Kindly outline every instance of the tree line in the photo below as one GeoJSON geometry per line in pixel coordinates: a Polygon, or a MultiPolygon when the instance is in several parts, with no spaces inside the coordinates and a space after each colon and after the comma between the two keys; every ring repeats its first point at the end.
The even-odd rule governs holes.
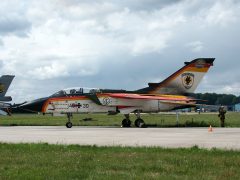
{"type": "Polygon", "coordinates": [[[194,93],[196,94],[192,94],[191,96],[197,99],[207,100],[206,101],[205,103],[204,101],[204,104],[211,105],[234,105],[240,103],[240,96],[236,96],[231,94],[224,94],[208,93],[194,93]]]}

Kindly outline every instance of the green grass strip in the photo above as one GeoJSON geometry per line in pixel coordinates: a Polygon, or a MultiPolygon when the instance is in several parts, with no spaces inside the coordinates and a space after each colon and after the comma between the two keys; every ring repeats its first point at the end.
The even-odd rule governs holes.
{"type": "Polygon", "coordinates": [[[10,144],[0,143],[0,179],[105,179],[192,179],[240,179],[240,151],[227,151],[215,149],[210,150],[200,149],[198,147],[174,149],[138,147],[98,147],[94,146],[64,145],[34,144],[10,144]]]}
{"type": "MultiPolygon", "coordinates": [[[[219,118],[215,112],[215,114],[211,113],[194,114],[186,114],[184,113],[179,115],[179,122],[177,123],[175,114],[144,114],[141,116],[144,120],[148,126],[153,127],[209,127],[210,123],[214,127],[220,127],[220,122],[219,118]]],[[[61,117],[56,117],[49,115],[25,114],[14,114],[11,116],[0,116],[0,125],[3,126],[65,126],[67,120],[67,116],[61,117]]],[[[116,115],[111,115],[111,116],[104,114],[74,114],[72,122],[74,126],[111,126],[120,127],[124,116],[120,114],[116,115]],[[85,121],[86,118],[91,118],[91,120],[85,121]]],[[[240,113],[236,113],[228,112],[226,116],[226,124],[225,122],[226,127],[240,127],[240,113]]],[[[130,118],[133,126],[136,116],[131,114],[130,118]]]]}

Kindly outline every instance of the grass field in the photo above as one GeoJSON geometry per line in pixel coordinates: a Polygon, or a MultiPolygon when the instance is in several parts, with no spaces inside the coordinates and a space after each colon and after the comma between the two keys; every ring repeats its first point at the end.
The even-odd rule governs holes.
{"type": "MultiPolygon", "coordinates": [[[[68,146],[60,145],[38,144],[8,144],[0,143],[0,179],[105,179],[201,179],[240,179],[240,151],[227,151],[215,149],[210,150],[200,149],[198,147],[188,148],[173,149],[138,147],[133,148],[129,147],[106,147],[86,146],[72,145],[68,146]]],[[[0,125],[10,126],[19,125],[65,125],[66,121],[66,117],[52,117],[51,115],[21,114],[9,116],[0,116],[0,125]]],[[[123,118],[123,115],[110,116],[103,114],[87,114],[79,115],[74,115],[73,122],[74,125],[92,126],[120,126],[123,118]],[[84,121],[83,118],[92,118],[92,121],[84,121]]],[[[217,127],[220,123],[217,114],[180,114],[178,126],[183,127],[202,127],[211,125],[217,127]]],[[[176,115],[172,114],[143,114],[142,117],[149,126],[158,127],[177,127],[176,115]]],[[[228,113],[226,117],[226,127],[240,127],[240,113],[228,113]]],[[[135,116],[131,115],[132,122],[135,120],[135,116]]]]}
{"type": "Polygon", "coordinates": [[[0,144],[0,179],[105,179],[191,179],[240,179],[240,151],[208,150],[199,149],[195,147],[187,149],[173,149],[151,148],[109,147],[83,146],[73,145],[69,146],[59,145],[37,144],[0,144]]]}
{"type": "MultiPolygon", "coordinates": [[[[144,114],[141,116],[148,125],[154,127],[177,127],[175,126],[184,127],[206,127],[210,125],[210,124],[215,127],[219,127],[220,124],[219,119],[216,114],[203,113],[201,114],[190,113],[190,114],[181,113],[179,116],[179,122],[177,125],[176,118],[176,114],[144,114]]],[[[0,116],[0,125],[10,126],[19,125],[37,125],[41,126],[45,125],[49,126],[51,125],[55,126],[60,126],[65,125],[66,121],[66,116],[62,117],[54,117],[50,115],[25,114],[14,114],[11,116],[0,116]]],[[[73,125],[82,126],[114,126],[118,127],[121,126],[121,122],[123,118],[123,115],[112,115],[112,116],[104,114],[75,114],[73,117],[73,125]],[[92,118],[92,121],[84,121],[83,118],[92,118]]],[[[232,113],[228,112],[226,116],[226,127],[240,127],[240,113],[232,113]]],[[[136,118],[135,115],[131,115],[132,125],[136,118]]]]}

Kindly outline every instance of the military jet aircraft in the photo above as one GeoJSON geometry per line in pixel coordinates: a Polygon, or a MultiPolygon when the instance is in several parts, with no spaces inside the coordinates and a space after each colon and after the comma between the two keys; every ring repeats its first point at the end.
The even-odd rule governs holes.
{"type": "Polygon", "coordinates": [[[104,113],[115,114],[120,113],[125,115],[125,117],[122,121],[122,127],[131,127],[131,122],[128,115],[134,112],[137,118],[134,123],[136,127],[144,127],[144,122],[140,115],[143,113],[167,111],[195,106],[198,100],[189,96],[189,94],[193,93],[204,76],[208,71],[211,66],[213,66],[214,58],[199,58],[189,62],[185,62],[185,66],[180,69],[163,81],[159,83],[149,83],[147,87],[133,91],[92,88],[87,88],[79,87],[63,89],[50,96],[25,103],[18,107],[22,109],[34,112],[67,114],[68,120],[66,124],[67,129],[72,127],[71,117],[73,113],[104,113]]]}
{"type": "Polygon", "coordinates": [[[12,101],[12,97],[10,96],[5,96],[10,85],[12,81],[15,76],[11,75],[4,75],[0,77],[0,114],[3,115],[8,115],[6,114],[10,115],[9,109],[11,106],[11,104],[9,103],[4,103],[7,102],[12,101]]]}

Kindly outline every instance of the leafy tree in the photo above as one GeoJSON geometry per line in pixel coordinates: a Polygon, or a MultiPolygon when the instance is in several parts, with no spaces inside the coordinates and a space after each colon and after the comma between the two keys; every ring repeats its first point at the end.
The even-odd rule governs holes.
{"type": "Polygon", "coordinates": [[[204,104],[213,105],[232,105],[240,103],[240,96],[236,96],[231,94],[224,94],[208,93],[203,93],[205,94],[199,93],[195,93],[197,94],[192,94],[191,96],[197,99],[207,100],[206,101],[205,103],[204,101],[204,104]]]}

